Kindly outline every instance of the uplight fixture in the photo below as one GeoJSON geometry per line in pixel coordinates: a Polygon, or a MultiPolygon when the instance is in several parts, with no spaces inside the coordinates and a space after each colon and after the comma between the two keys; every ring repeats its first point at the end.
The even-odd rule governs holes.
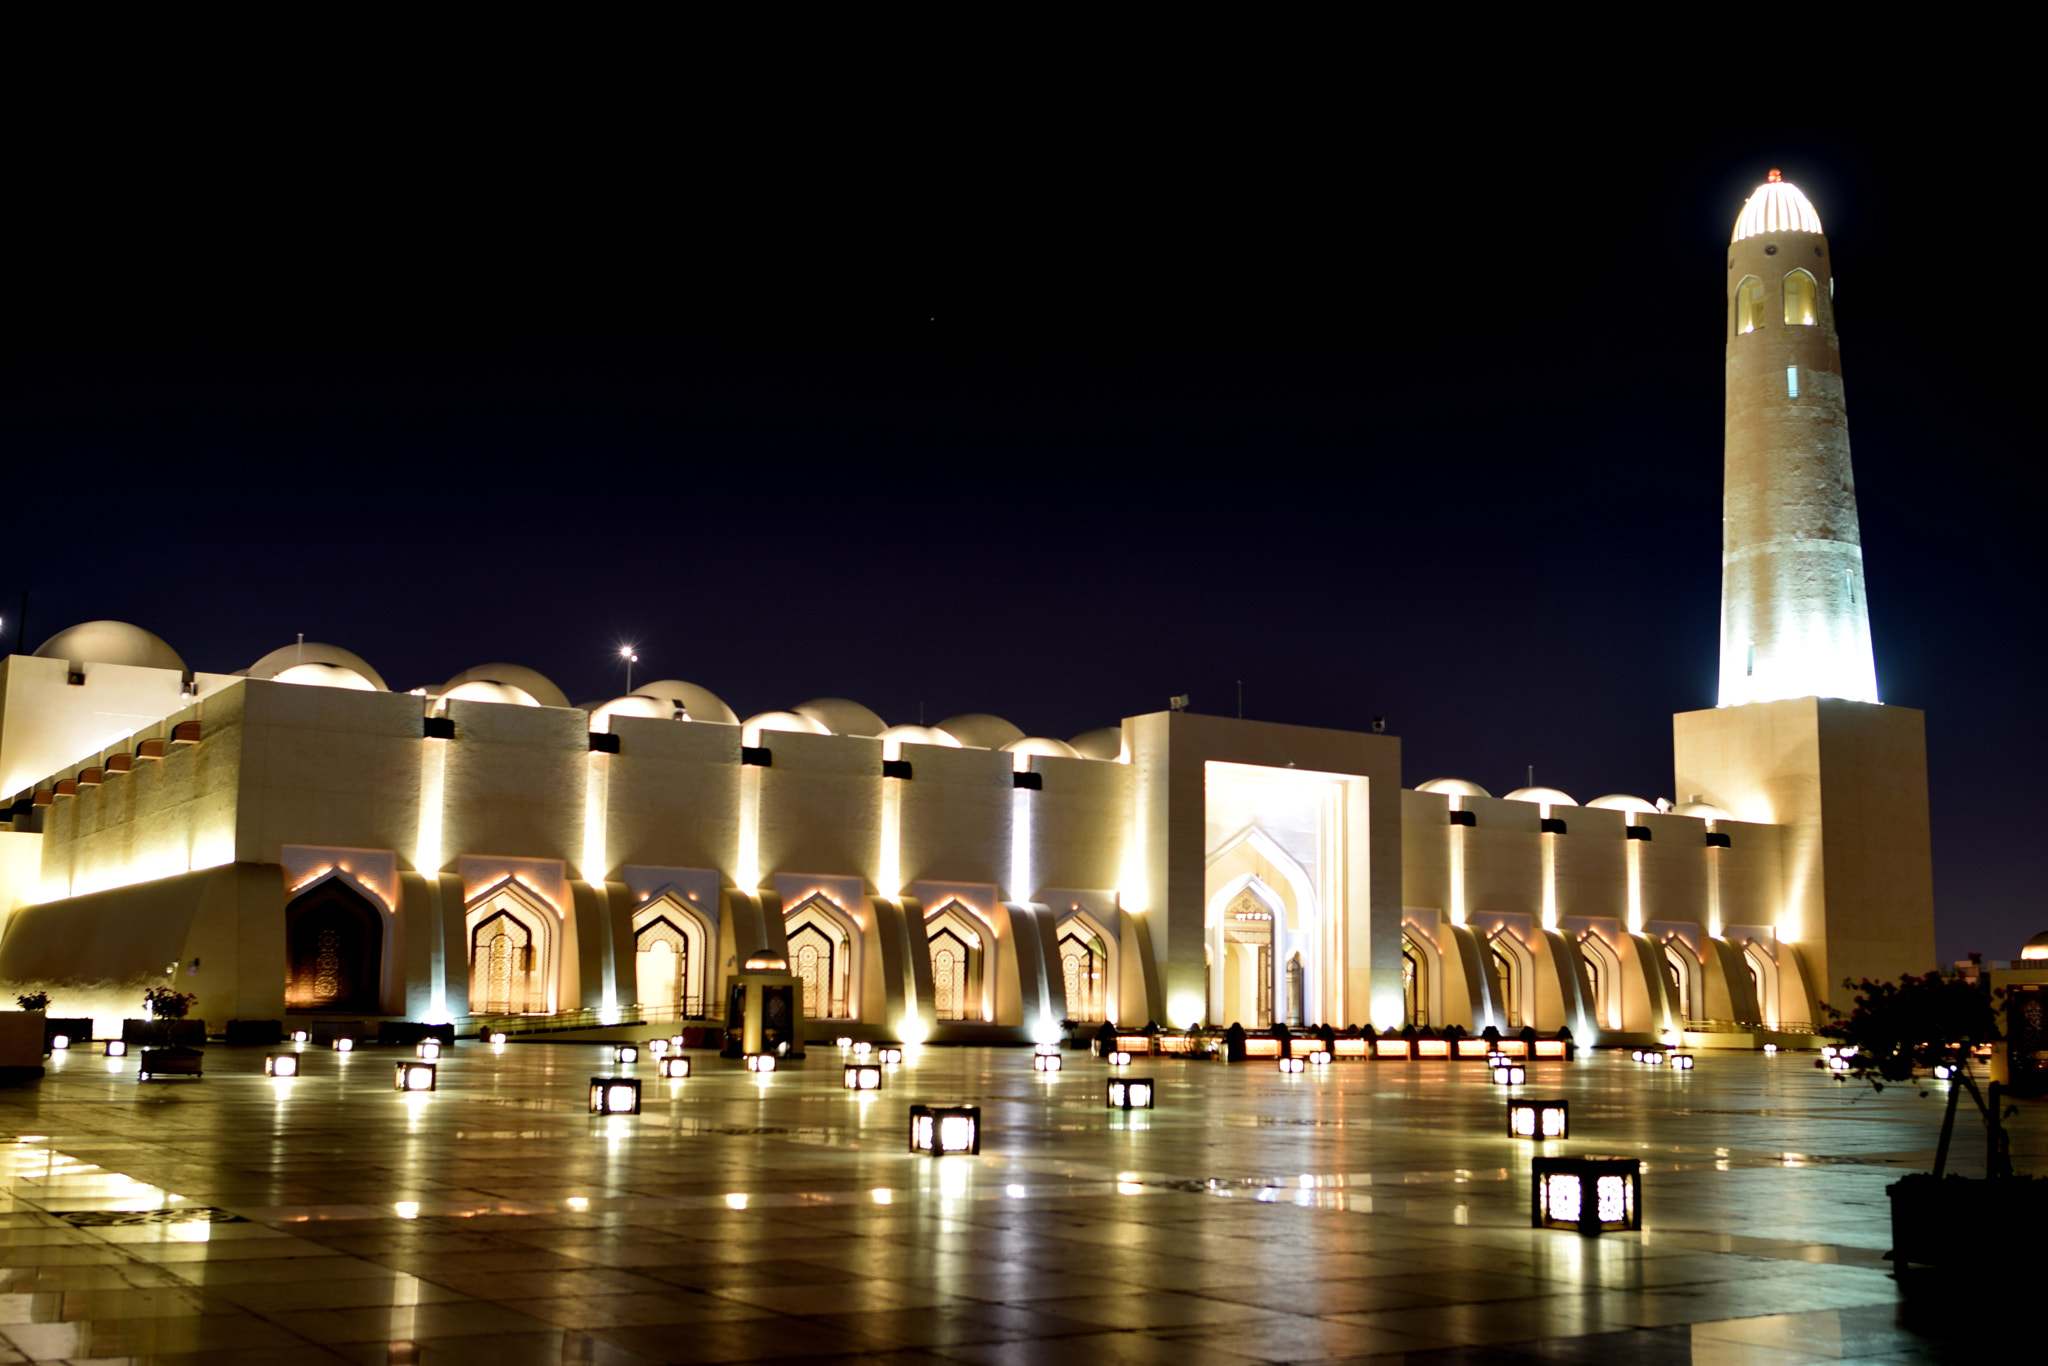
{"type": "Polygon", "coordinates": [[[912,1105],[909,1114],[909,1151],[937,1156],[979,1154],[979,1107],[912,1105]]]}
{"type": "Polygon", "coordinates": [[[1620,1157],[1539,1157],[1532,1158],[1532,1226],[1539,1228],[1569,1228],[1587,1234],[1641,1229],[1641,1183],[1640,1160],[1620,1157]]]}
{"type": "Polygon", "coordinates": [[[1121,1110],[1154,1109],[1155,1084],[1152,1078],[1119,1078],[1111,1078],[1107,1084],[1107,1108],[1121,1110]]]}
{"type": "Polygon", "coordinates": [[[1568,1103],[1564,1098],[1552,1099],[1518,1099],[1509,1101],[1509,1136],[1539,1140],[1568,1137],[1568,1103]]]}
{"type": "Polygon", "coordinates": [[[395,1062],[395,1089],[402,1092],[423,1092],[436,1090],[436,1063],[413,1060],[395,1062]]]}
{"type": "Polygon", "coordinates": [[[595,1077],[590,1080],[590,1113],[601,1115],[616,1115],[637,1114],[641,1112],[641,1084],[639,1080],[613,1077],[595,1077]]]}
{"type": "Polygon", "coordinates": [[[264,1070],[266,1075],[275,1078],[289,1078],[299,1076],[300,1066],[300,1059],[295,1053],[266,1054],[264,1070]]]}
{"type": "Polygon", "coordinates": [[[881,1089],[884,1069],[877,1063],[852,1063],[844,1066],[843,1086],[850,1091],[875,1091],[881,1089]]]}

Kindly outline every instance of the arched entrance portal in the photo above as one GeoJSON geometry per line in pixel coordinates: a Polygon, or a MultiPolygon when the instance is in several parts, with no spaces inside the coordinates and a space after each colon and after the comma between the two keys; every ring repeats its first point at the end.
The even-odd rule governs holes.
{"type": "Polygon", "coordinates": [[[1269,1028],[1275,1019],[1274,910],[1248,888],[1233,899],[1225,911],[1223,924],[1225,1008],[1221,1018],[1255,1028],[1269,1028]]]}
{"type": "Polygon", "coordinates": [[[368,899],[338,878],[331,878],[291,901],[286,912],[288,971],[285,1002],[289,1010],[373,1013],[381,1011],[380,988],[383,941],[382,917],[368,899]]]}
{"type": "Polygon", "coordinates": [[[641,1009],[673,1013],[676,1018],[689,1018],[701,1013],[699,1000],[691,988],[694,981],[690,936],[665,915],[658,915],[635,931],[636,993],[641,1009]]]}

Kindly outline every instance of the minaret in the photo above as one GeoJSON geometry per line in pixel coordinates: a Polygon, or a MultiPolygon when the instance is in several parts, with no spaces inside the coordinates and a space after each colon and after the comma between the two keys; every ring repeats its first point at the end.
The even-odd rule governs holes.
{"type": "Polygon", "coordinates": [[[1719,706],[1812,696],[1878,703],[1836,329],[1829,248],[1811,201],[1773,169],[1743,207],[1734,227],[1729,254],[1726,359],[1724,529],[1719,706]]]}

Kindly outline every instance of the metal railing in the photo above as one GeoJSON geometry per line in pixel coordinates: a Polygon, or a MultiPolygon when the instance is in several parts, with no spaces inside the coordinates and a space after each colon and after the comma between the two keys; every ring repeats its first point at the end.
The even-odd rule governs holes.
{"type": "Polygon", "coordinates": [[[705,1025],[718,1023],[704,1017],[702,998],[687,998],[675,1007],[622,1006],[610,1011],[583,1009],[542,1014],[502,1014],[480,1013],[469,1016],[466,1033],[490,1030],[511,1035],[565,1032],[606,1028],[676,1024],[705,1025]]]}

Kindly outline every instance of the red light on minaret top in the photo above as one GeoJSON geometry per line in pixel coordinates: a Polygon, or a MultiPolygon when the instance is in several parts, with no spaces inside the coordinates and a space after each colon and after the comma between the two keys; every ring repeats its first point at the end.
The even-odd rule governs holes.
{"type": "Polygon", "coordinates": [[[1774,168],[1769,171],[1767,179],[1771,183],[1779,183],[1782,179],[1781,173],[1779,169],[1774,168]]]}

